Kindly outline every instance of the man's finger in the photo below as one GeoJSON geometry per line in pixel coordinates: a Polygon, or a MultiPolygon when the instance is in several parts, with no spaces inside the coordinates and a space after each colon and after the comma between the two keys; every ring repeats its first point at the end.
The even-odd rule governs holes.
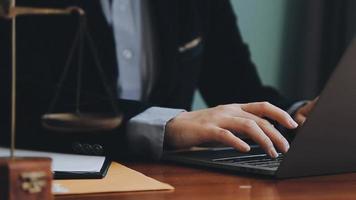
{"type": "Polygon", "coordinates": [[[222,128],[245,134],[246,135],[260,145],[262,149],[264,149],[267,154],[273,158],[278,157],[278,154],[274,147],[272,142],[270,139],[262,130],[257,124],[256,122],[250,119],[243,118],[239,117],[228,117],[223,120],[223,124],[221,124],[222,128]]]}
{"type": "Polygon", "coordinates": [[[242,152],[246,152],[250,151],[250,146],[242,140],[235,136],[234,134],[227,130],[222,128],[216,127],[216,128],[212,130],[215,140],[216,141],[221,143],[232,147],[242,152]]]}
{"type": "Polygon", "coordinates": [[[244,112],[244,115],[246,118],[254,120],[267,136],[268,136],[278,149],[284,153],[285,153],[289,150],[289,146],[290,146],[287,140],[283,136],[271,123],[266,120],[259,117],[250,113],[244,112]]]}
{"type": "Polygon", "coordinates": [[[315,106],[316,102],[317,104],[318,97],[316,98],[312,101],[308,102],[306,105],[301,108],[299,109],[301,109],[301,113],[305,115],[306,116],[308,115],[315,106]]]}
{"type": "Polygon", "coordinates": [[[288,113],[277,107],[267,102],[258,102],[256,103],[250,103],[242,105],[241,108],[245,111],[251,113],[260,117],[267,117],[278,122],[282,125],[288,128],[296,128],[299,126],[298,125],[288,113]]]}
{"type": "Polygon", "coordinates": [[[296,122],[301,125],[303,125],[306,120],[306,116],[305,116],[301,114],[296,114],[295,117],[296,122]]]}

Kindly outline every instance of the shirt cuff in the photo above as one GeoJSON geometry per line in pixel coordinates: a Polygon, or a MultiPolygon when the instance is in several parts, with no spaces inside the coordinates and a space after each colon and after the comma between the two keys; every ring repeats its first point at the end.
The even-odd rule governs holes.
{"type": "Polygon", "coordinates": [[[161,158],[163,150],[164,137],[165,129],[167,122],[172,119],[180,113],[186,111],[181,109],[176,109],[157,107],[152,107],[135,116],[129,120],[127,127],[127,137],[128,141],[129,149],[134,155],[142,156],[146,156],[148,155],[157,160],[161,158]]]}
{"type": "Polygon", "coordinates": [[[293,117],[297,110],[301,107],[305,105],[308,101],[306,100],[301,100],[303,101],[299,101],[293,104],[292,105],[287,111],[292,117],[293,117]]]}

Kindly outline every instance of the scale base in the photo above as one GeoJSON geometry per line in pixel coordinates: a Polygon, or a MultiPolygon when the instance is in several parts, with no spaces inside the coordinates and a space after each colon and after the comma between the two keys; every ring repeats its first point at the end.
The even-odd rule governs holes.
{"type": "Polygon", "coordinates": [[[0,200],[37,200],[41,199],[46,200],[53,200],[52,189],[52,180],[51,163],[51,159],[47,158],[17,158],[0,158],[0,200]]]}

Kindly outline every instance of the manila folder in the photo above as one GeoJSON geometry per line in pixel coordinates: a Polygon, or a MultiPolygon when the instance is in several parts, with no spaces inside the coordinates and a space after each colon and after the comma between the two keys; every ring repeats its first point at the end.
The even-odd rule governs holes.
{"type": "Polygon", "coordinates": [[[108,172],[106,176],[102,179],[90,179],[54,180],[53,189],[53,193],[56,195],[80,194],[101,193],[123,192],[144,191],[171,190],[175,189],[171,185],[164,183],[160,182],[141,173],[124,166],[116,162],[112,162],[108,172]]]}

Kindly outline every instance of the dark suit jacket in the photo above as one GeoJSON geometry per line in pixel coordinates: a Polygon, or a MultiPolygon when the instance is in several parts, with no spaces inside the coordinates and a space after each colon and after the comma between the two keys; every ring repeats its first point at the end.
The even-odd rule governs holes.
{"type": "MultiPolygon", "coordinates": [[[[190,110],[194,91],[198,89],[209,106],[230,103],[243,103],[257,101],[268,101],[286,109],[291,103],[285,100],[274,90],[262,85],[251,60],[248,48],[243,42],[236,24],[236,19],[229,1],[225,0],[150,0],[150,8],[157,47],[158,70],[153,90],[147,101],[141,102],[117,100],[118,107],[125,113],[125,121],[144,110],[151,105],[176,108],[182,108],[190,110]],[[183,46],[199,36],[203,40],[194,47],[183,52],[178,51],[183,46]]],[[[53,96],[77,27],[77,16],[52,16],[48,17],[38,16],[18,17],[18,28],[17,32],[18,40],[18,98],[17,102],[18,124],[18,141],[19,146],[28,145],[38,148],[48,148],[61,151],[71,152],[74,142],[103,145],[106,153],[112,156],[126,154],[125,139],[125,124],[117,130],[107,133],[101,133],[86,135],[68,135],[49,133],[41,128],[40,116],[48,110],[50,100],[53,96]]],[[[18,3],[24,5],[28,4],[40,6],[65,7],[74,3],[84,8],[87,13],[89,31],[93,35],[110,87],[115,88],[116,79],[118,74],[115,55],[115,50],[112,29],[106,22],[100,7],[99,1],[73,1],[63,0],[31,1],[25,0],[18,3]]],[[[0,73],[1,143],[9,138],[4,136],[9,134],[10,92],[10,21],[0,20],[0,73]]],[[[84,67],[84,91],[86,99],[101,99],[104,95],[102,86],[97,72],[93,66],[92,56],[86,53],[84,67]]],[[[58,106],[62,109],[74,102],[73,95],[76,68],[72,67],[70,71],[70,75],[65,84],[61,99],[58,106]]]]}

